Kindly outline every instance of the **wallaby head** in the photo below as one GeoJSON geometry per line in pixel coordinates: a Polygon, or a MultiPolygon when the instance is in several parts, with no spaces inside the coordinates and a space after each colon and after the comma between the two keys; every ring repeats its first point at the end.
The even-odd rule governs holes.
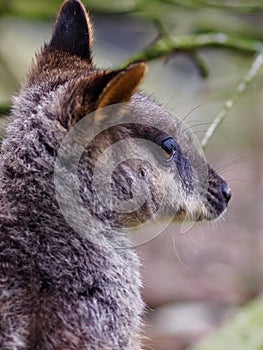
{"type": "MultiPolygon", "coordinates": [[[[25,88],[33,92],[32,103],[36,114],[40,109],[45,117],[56,123],[57,148],[66,133],[85,117],[82,127],[93,128],[97,125],[105,125],[103,132],[97,134],[86,148],[79,165],[82,169],[82,197],[90,208],[94,206],[92,214],[111,225],[135,225],[154,216],[157,211],[160,216],[171,216],[176,220],[181,220],[186,217],[193,220],[214,219],[221,215],[227,206],[231,193],[226,183],[205,161],[192,136],[183,123],[177,119],[151,99],[136,91],[145,75],[147,65],[143,62],[135,62],[122,69],[113,71],[98,69],[94,64],[92,58],[93,33],[90,19],[80,1],[68,0],[62,6],[56,21],[51,41],[43,48],[29,74],[25,88]],[[101,201],[96,200],[89,190],[85,190],[85,186],[89,186],[93,172],[92,168],[106,149],[122,140],[126,140],[125,148],[120,151],[126,154],[126,159],[119,163],[111,176],[111,190],[117,199],[127,201],[133,199],[132,187],[139,181],[149,194],[141,207],[126,213],[109,208],[108,197],[101,201]],[[140,145],[140,150],[132,144],[131,139],[138,139],[150,141],[140,145]],[[114,109],[105,108],[116,104],[120,105],[114,109]],[[140,160],[145,154],[152,159],[140,160]]],[[[101,177],[101,186],[105,180],[98,171],[96,176],[101,177]]],[[[106,156],[106,165],[110,160],[106,156]]],[[[119,151],[124,146],[119,144],[119,151]]]]}
{"type": "Polygon", "coordinates": [[[147,65],[143,62],[136,62],[118,70],[97,69],[92,58],[92,45],[93,39],[91,22],[80,0],[65,0],[58,15],[51,40],[38,54],[19,95],[15,98],[10,120],[2,145],[0,164],[0,226],[0,348],[8,350],[15,349],[27,350],[90,349],[99,350],[126,349],[140,349],[138,336],[143,305],[140,294],[139,260],[132,249],[116,249],[130,241],[124,233],[151,219],[162,217],[176,219],[211,220],[220,216],[226,209],[231,193],[225,181],[207,164],[194,139],[183,123],[150,98],[137,91],[145,75],[147,65]]]}

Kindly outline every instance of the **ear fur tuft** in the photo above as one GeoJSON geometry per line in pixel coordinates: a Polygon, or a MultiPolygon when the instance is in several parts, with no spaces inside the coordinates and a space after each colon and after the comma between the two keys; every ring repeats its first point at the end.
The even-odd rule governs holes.
{"type": "Polygon", "coordinates": [[[139,61],[129,65],[125,68],[121,70],[115,72],[114,76],[108,83],[103,90],[99,97],[98,102],[97,109],[103,108],[103,107],[114,104],[123,102],[127,102],[132,96],[134,94],[145,75],[147,67],[145,62],[139,61]]]}
{"type": "Polygon", "coordinates": [[[62,5],[58,15],[56,21],[51,41],[49,46],[68,53],[71,55],[76,55],[81,58],[86,59],[91,62],[91,51],[93,32],[91,23],[88,15],[82,3],[78,0],[66,0],[62,5]]]}
{"type": "Polygon", "coordinates": [[[102,108],[111,105],[129,101],[130,99],[137,89],[145,74],[146,69],[146,65],[143,61],[130,64],[130,65],[125,68],[120,70],[104,72],[103,74],[99,74],[94,79],[90,79],[90,77],[85,77],[72,81],[68,87],[62,104],[67,106],[67,112],[63,118],[65,117],[71,116],[70,120],[61,120],[61,122],[66,128],[72,126],[86,115],[92,112],[96,112],[93,121],[100,122],[104,119],[103,115],[98,111],[102,108]]]}

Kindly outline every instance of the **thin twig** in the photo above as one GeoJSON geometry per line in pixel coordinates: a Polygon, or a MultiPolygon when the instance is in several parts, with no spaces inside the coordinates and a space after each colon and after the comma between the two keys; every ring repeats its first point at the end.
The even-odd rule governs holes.
{"type": "Polygon", "coordinates": [[[209,128],[208,129],[201,143],[203,149],[205,149],[209,141],[213,135],[216,130],[223,121],[230,110],[240,97],[248,88],[252,81],[255,77],[260,69],[263,63],[263,48],[255,58],[248,72],[244,78],[239,84],[235,90],[231,98],[226,101],[222,109],[218,112],[209,128]]]}
{"type": "Polygon", "coordinates": [[[191,52],[189,52],[189,55],[190,57],[193,61],[197,68],[199,72],[201,77],[203,78],[207,78],[209,75],[209,70],[206,64],[204,59],[195,51],[191,52]]]}

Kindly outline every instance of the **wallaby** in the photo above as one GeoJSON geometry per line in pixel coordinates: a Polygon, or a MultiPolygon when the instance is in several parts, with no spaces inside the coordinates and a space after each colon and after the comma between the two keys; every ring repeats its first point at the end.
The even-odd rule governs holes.
{"type": "Polygon", "coordinates": [[[0,184],[1,202],[0,271],[0,350],[94,350],[141,349],[140,330],[144,305],[140,295],[142,285],[139,272],[140,264],[135,251],[129,247],[129,235],[122,232],[124,225],[128,231],[158,214],[179,221],[189,217],[195,220],[212,220],[218,217],[225,211],[231,195],[229,187],[205,161],[192,140],[192,136],[179,121],[150,98],[136,91],[145,74],[146,66],[145,62],[137,62],[118,70],[101,70],[94,65],[92,59],[92,25],[84,7],[79,0],[66,0],[62,5],[56,21],[51,41],[42,48],[31,68],[19,95],[15,98],[8,127],[1,148],[0,184]],[[132,139],[148,141],[141,145],[141,152],[153,159],[154,164],[138,159],[138,155],[119,163],[112,175],[111,190],[120,201],[126,201],[132,198],[131,187],[140,181],[149,194],[142,206],[133,211],[119,212],[108,207],[107,196],[105,202],[98,197],[92,185],[96,162],[106,149],[115,143],[126,139],[128,145],[132,139]],[[83,119],[87,129],[105,122],[109,127],[98,133],[85,148],[79,160],[77,169],[78,185],[81,200],[80,207],[67,211],[81,228],[75,230],[63,212],[63,206],[70,206],[74,200],[68,197],[70,187],[76,178],[63,155],[72,152],[74,158],[75,146],[85,135],[81,127],[56,161],[64,139],[83,119]],[[64,181],[65,189],[57,194],[54,174],[55,168],[58,181],[64,181]],[[113,113],[102,112],[112,105],[117,106],[113,113]],[[164,200],[160,210],[161,196],[164,200]],[[112,125],[110,118],[115,120],[112,125]]]}

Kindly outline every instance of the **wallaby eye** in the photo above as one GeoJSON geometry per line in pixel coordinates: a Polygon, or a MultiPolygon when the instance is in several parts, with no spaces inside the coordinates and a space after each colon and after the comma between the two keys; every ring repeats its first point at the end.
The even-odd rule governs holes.
{"type": "Polygon", "coordinates": [[[162,141],[161,145],[162,149],[166,152],[163,152],[163,156],[166,161],[168,161],[172,160],[174,156],[177,151],[178,147],[178,145],[174,138],[170,137],[169,137],[162,141]]]}

